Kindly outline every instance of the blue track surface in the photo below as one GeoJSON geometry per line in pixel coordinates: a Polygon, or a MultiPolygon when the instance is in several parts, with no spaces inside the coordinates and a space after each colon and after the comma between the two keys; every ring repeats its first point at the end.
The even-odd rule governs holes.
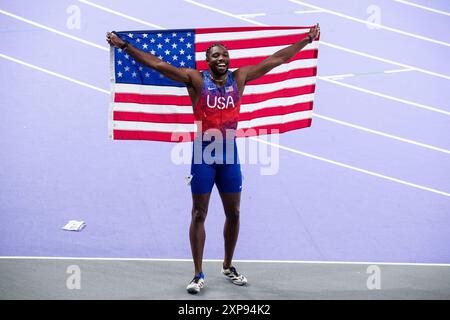
{"type": "MultiPolygon", "coordinates": [[[[275,176],[260,175],[261,165],[243,164],[244,188],[241,212],[241,231],[235,259],[357,261],[450,263],[450,63],[450,16],[391,1],[304,1],[333,12],[295,13],[313,8],[288,1],[224,1],[201,0],[202,4],[222,10],[218,12],[184,1],[117,1],[95,0],[96,4],[164,28],[255,25],[236,15],[264,13],[247,19],[269,25],[311,25],[319,21],[322,31],[313,124],[311,128],[282,134],[277,144],[291,149],[279,149],[280,170],[275,176]],[[378,7],[382,24],[393,29],[371,29],[366,25],[342,16],[349,16],[366,21],[370,15],[367,11],[372,4],[378,7]],[[313,158],[297,152],[304,152],[322,159],[313,158]]],[[[49,1],[3,0],[0,5],[1,76],[0,183],[0,256],[40,256],[190,258],[188,231],[191,204],[190,190],[183,181],[190,165],[174,165],[170,158],[173,143],[108,140],[109,55],[104,33],[111,30],[142,30],[155,28],[77,1],[49,1]],[[86,220],[88,227],[80,233],[62,232],[61,227],[70,219],[86,220]],[[76,5],[80,9],[81,29],[69,29],[67,8],[76,5]],[[91,43],[77,41],[57,32],[73,36],[91,43]]],[[[211,200],[208,219],[205,258],[221,259],[223,254],[222,230],[224,217],[216,189],[211,200]]],[[[413,1],[418,4],[450,13],[448,1],[413,1]]]]}

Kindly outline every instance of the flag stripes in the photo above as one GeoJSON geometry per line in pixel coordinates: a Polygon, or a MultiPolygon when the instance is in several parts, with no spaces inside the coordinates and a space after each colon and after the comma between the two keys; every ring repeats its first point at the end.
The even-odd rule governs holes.
{"type": "MultiPolygon", "coordinates": [[[[141,66],[124,53],[116,50],[111,56],[112,83],[111,122],[112,138],[118,140],[139,140],[176,141],[176,136],[192,137],[197,128],[195,123],[191,102],[186,88],[178,84],[164,83],[147,84],[143,81],[147,78],[156,78],[158,74],[141,66]],[[130,81],[125,81],[122,77],[129,77],[130,81]]],[[[192,30],[167,30],[122,32],[118,34],[134,45],[154,54],[177,67],[185,67],[184,62],[193,64],[198,71],[208,70],[208,66],[205,60],[205,51],[214,43],[223,43],[230,53],[230,70],[260,63],[277,51],[306,37],[310,27],[231,27],[229,28],[207,28],[192,30]]],[[[267,130],[277,130],[281,133],[310,126],[311,122],[317,70],[318,39],[305,47],[287,62],[275,68],[260,78],[247,83],[241,102],[241,111],[239,117],[238,136],[248,136],[268,133],[267,130]]]]}

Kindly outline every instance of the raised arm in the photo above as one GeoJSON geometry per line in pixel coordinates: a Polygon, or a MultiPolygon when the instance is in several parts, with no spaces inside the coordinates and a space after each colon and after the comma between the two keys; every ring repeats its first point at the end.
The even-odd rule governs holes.
{"type": "Polygon", "coordinates": [[[138,49],[122,39],[112,32],[108,32],[106,40],[110,45],[124,50],[137,61],[146,66],[156,70],[172,80],[185,83],[188,85],[192,85],[193,81],[193,77],[197,76],[198,71],[193,69],[185,68],[178,68],[171,65],[163,61],[157,57],[151,54],[138,49]]]}
{"type": "Polygon", "coordinates": [[[237,70],[238,76],[242,79],[244,79],[245,83],[249,82],[258,78],[264,75],[274,68],[286,62],[290,59],[297,53],[301,50],[310,42],[317,38],[320,32],[319,23],[310,29],[307,37],[291,45],[276,52],[272,55],[263,61],[256,65],[243,67],[237,70]]]}

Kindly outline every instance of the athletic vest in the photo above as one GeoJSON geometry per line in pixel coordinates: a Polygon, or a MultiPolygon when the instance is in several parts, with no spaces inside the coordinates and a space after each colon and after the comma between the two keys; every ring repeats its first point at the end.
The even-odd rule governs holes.
{"type": "Polygon", "coordinates": [[[216,85],[211,78],[211,75],[209,71],[203,71],[203,85],[200,99],[194,108],[194,116],[196,121],[201,121],[202,129],[202,133],[209,129],[217,129],[221,131],[225,139],[226,129],[237,129],[240,107],[240,101],[239,94],[236,82],[231,71],[228,71],[228,76],[225,85],[221,86],[216,85]]]}

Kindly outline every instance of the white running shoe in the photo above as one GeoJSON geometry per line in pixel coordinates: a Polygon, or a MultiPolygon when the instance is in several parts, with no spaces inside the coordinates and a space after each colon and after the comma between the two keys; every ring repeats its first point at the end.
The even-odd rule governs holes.
{"type": "Polygon", "coordinates": [[[222,266],[222,274],[224,275],[235,284],[241,286],[247,284],[247,280],[246,277],[241,274],[239,274],[234,266],[229,267],[231,268],[225,269],[222,266]]]}
{"type": "Polygon", "coordinates": [[[188,285],[186,289],[187,289],[188,292],[192,294],[196,294],[199,293],[202,288],[204,288],[205,284],[204,278],[197,275],[192,280],[188,285]]]}

